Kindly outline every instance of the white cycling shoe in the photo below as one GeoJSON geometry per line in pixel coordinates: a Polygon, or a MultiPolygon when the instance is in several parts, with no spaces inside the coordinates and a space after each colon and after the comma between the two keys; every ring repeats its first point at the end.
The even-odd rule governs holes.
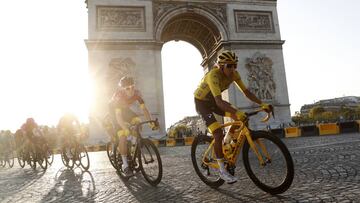
{"type": "Polygon", "coordinates": [[[226,170],[222,171],[220,169],[219,174],[220,178],[224,180],[225,182],[229,184],[233,184],[233,183],[237,182],[238,179],[232,175],[227,171],[226,170]]]}

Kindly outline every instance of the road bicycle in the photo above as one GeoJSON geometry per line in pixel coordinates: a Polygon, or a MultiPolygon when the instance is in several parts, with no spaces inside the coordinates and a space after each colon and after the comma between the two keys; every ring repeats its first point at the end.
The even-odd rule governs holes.
{"type": "MultiPolygon", "coordinates": [[[[140,171],[146,180],[150,185],[155,186],[159,184],[162,178],[163,171],[162,170],[162,163],[159,151],[152,141],[150,139],[142,137],[141,130],[143,125],[149,123],[155,123],[156,126],[160,126],[157,119],[155,120],[151,120],[138,123],[130,126],[131,135],[128,136],[134,136],[135,140],[127,140],[128,164],[131,170],[135,173],[140,171]]],[[[125,176],[122,170],[122,161],[120,153],[117,151],[116,147],[112,147],[116,139],[112,139],[112,141],[107,144],[107,154],[112,165],[118,171],[121,178],[127,181],[130,177],[125,176]],[[115,152],[112,150],[115,149],[115,152]]],[[[103,125],[108,127],[109,123],[105,125],[103,121],[103,125]]],[[[109,132],[107,127],[108,134],[109,132]]]]}
{"type": "Polygon", "coordinates": [[[6,149],[6,151],[1,154],[0,155],[0,167],[5,167],[7,163],[10,168],[12,168],[14,164],[14,156],[15,158],[14,152],[12,147],[8,148],[10,149],[6,149]]]}
{"type": "MultiPolygon", "coordinates": [[[[281,139],[275,136],[268,131],[254,131],[248,128],[248,124],[249,118],[263,111],[263,109],[258,109],[254,111],[247,113],[247,118],[244,122],[238,121],[228,122],[222,125],[221,128],[229,127],[237,129],[232,137],[231,143],[227,144],[223,144],[223,150],[226,168],[230,174],[235,175],[235,170],[238,159],[242,148],[242,160],[246,171],[251,180],[261,189],[266,192],[272,194],[279,194],[284,192],[291,186],[294,176],[294,166],[292,158],[288,149],[281,139]]],[[[204,183],[214,188],[221,186],[225,182],[218,175],[219,168],[214,151],[214,144],[215,140],[211,137],[206,135],[200,135],[194,138],[191,148],[191,157],[193,166],[197,174],[204,183]]],[[[261,120],[264,122],[268,121],[270,117],[270,112],[274,116],[272,111],[267,113],[266,117],[261,120]]]]}
{"type": "Polygon", "coordinates": [[[69,149],[70,154],[69,152],[68,154],[65,146],[62,147],[61,154],[61,158],[63,163],[67,168],[72,169],[75,165],[79,167],[80,166],[86,171],[89,169],[90,165],[90,161],[89,156],[87,150],[84,145],[80,142],[79,138],[75,135],[72,140],[69,149]]]}
{"type": "Polygon", "coordinates": [[[28,156],[28,160],[27,160],[31,168],[36,169],[37,163],[39,164],[40,168],[43,168],[41,169],[46,170],[48,166],[47,146],[45,142],[40,138],[34,138],[33,142],[30,143],[29,153],[28,156]]]}

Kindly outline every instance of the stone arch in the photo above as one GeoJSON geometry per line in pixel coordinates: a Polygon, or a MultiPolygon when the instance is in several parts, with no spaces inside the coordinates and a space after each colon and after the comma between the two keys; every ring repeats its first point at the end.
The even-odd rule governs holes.
{"type": "Polygon", "coordinates": [[[218,20],[216,16],[201,8],[195,7],[187,8],[189,7],[182,7],[169,12],[162,17],[155,26],[155,37],[156,41],[166,42],[172,40],[181,40],[186,41],[190,43],[196,47],[200,52],[202,56],[204,61],[208,59],[213,53],[218,45],[223,41],[228,40],[228,34],[227,29],[225,29],[224,24],[218,20]]]}

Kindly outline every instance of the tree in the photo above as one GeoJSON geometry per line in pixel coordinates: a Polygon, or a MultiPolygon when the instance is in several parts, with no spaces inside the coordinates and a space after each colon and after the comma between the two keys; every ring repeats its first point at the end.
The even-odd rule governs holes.
{"type": "Polygon", "coordinates": [[[312,109],[310,109],[309,113],[309,117],[315,120],[319,119],[320,118],[322,113],[326,111],[325,110],[322,106],[317,106],[313,107],[312,109]]]}

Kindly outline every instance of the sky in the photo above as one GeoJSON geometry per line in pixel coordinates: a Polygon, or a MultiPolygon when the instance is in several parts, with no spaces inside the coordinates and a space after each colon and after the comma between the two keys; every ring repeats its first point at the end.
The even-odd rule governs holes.
{"type": "MultiPolygon", "coordinates": [[[[39,124],[56,125],[60,116],[67,112],[72,112],[78,116],[82,122],[87,122],[87,118],[91,95],[91,82],[88,75],[87,49],[84,42],[87,37],[87,9],[83,0],[20,0],[2,2],[0,8],[0,94],[0,129],[9,129],[13,131],[23,123],[27,117],[34,117],[39,124]]],[[[278,0],[278,12],[281,36],[285,42],[283,49],[285,68],[292,115],[303,105],[312,103],[319,100],[345,96],[360,96],[359,72],[360,68],[360,11],[360,1],[356,0],[339,1],[331,0],[306,0],[298,1],[278,0]]],[[[172,41],[167,43],[163,46],[162,53],[166,123],[167,127],[186,116],[196,115],[193,102],[193,92],[202,77],[203,73],[200,64],[202,60],[199,51],[189,43],[172,41]],[[177,56],[186,57],[186,61],[177,56]],[[179,112],[179,106],[183,107],[179,112]]]]}

